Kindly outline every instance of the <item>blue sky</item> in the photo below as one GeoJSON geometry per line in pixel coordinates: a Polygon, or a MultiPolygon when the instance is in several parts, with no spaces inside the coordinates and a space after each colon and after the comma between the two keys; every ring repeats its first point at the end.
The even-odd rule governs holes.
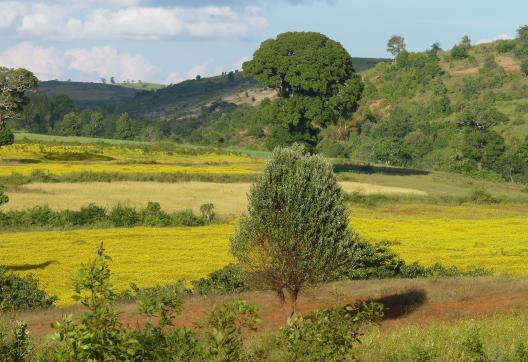
{"type": "Polygon", "coordinates": [[[353,56],[374,57],[386,57],[385,44],[392,34],[403,34],[410,50],[422,50],[439,41],[444,49],[453,46],[464,34],[468,34],[474,43],[515,36],[516,28],[528,22],[528,2],[524,0],[445,0],[441,1],[407,0],[161,0],[0,0],[0,65],[29,68],[42,79],[97,81],[102,77],[114,76],[118,80],[139,80],[166,83],[174,83],[197,75],[212,75],[239,68],[242,61],[249,59],[261,41],[285,31],[318,31],[342,43],[353,56]]]}

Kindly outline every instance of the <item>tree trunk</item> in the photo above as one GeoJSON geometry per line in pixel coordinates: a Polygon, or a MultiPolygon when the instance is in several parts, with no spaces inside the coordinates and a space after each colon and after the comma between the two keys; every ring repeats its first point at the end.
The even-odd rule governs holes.
{"type": "Polygon", "coordinates": [[[296,314],[297,314],[297,301],[299,293],[299,289],[295,288],[297,289],[290,290],[289,292],[291,304],[291,312],[290,317],[296,314]]]}
{"type": "Polygon", "coordinates": [[[478,161],[477,163],[477,167],[478,171],[482,171],[483,169],[483,165],[481,161],[478,161]]]}

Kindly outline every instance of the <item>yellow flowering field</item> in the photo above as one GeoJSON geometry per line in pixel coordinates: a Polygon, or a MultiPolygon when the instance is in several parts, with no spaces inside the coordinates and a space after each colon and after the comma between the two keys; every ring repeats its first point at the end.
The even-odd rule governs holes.
{"type": "Polygon", "coordinates": [[[0,234],[0,265],[10,266],[22,273],[32,273],[38,277],[44,289],[60,298],[59,305],[71,304],[72,287],[71,280],[81,264],[94,257],[97,245],[102,241],[113,260],[111,264],[114,286],[119,290],[127,289],[132,281],[139,286],[153,286],[157,284],[164,284],[182,279],[189,281],[202,277],[215,270],[219,269],[232,261],[229,252],[229,237],[233,234],[235,227],[231,224],[200,227],[105,229],[18,233],[0,234]]]}
{"type": "Polygon", "coordinates": [[[218,153],[187,149],[183,148],[172,151],[165,151],[147,150],[139,148],[116,146],[82,145],[57,145],[35,144],[17,144],[0,147],[0,160],[50,160],[63,158],[67,161],[72,161],[68,158],[74,156],[78,156],[82,158],[98,160],[103,159],[107,161],[128,162],[150,162],[174,164],[190,164],[243,163],[255,163],[257,160],[246,155],[242,155],[231,153],[218,153]]]}
{"type": "Polygon", "coordinates": [[[8,164],[4,165],[0,164],[0,176],[8,176],[14,173],[25,175],[30,175],[36,171],[41,171],[48,174],[61,175],[85,172],[104,173],[137,174],[182,173],[205,174],[255,174],[260,172],[260,166],[249,164],[215,164],[209,165],[205,164],[199,165],[144,164],[125,164],[103,163],[51,163],[29,164],[8,164]]]}
{"type": "Polygon", "coordinates": [[[474,266],[480,266],[490,269],[496,274],[528,275],[528,217],[513,217],[511,218],[483,219],[437,219],[357,218],[352,218],[350,224],[361,236],[377,241],[396,241],[391,248],[407,262],[419,261],[425,265],[431,265],[438,262],[448,266],[453,265],[463,268],[468,268],[474,266]]]}

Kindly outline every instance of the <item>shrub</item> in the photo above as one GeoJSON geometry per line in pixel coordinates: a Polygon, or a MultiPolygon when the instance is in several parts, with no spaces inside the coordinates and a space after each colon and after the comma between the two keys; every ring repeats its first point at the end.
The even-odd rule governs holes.
{"type": "Polygon", "coordinates": [[[169,226],[171,223],[171,217],[166,213],[162,211],[159,203],[153,202],[148,202],[146,208],[140,210],[138,215],[140,223],[145,226],[169,226]]]}
{"type": "Polygon", "coordinates": [[[133,208],[125,206],[121,204],[119,204],[112,208],[109,215],[109,219],[115,227],[128,227],[136,225],[139,219],[137,211],[133,208]]]}
{"type": "Polygon", "coordinates": [[[484,347],[479,331],[475,326],[471,326],[466,332],[462,339],[460,347],[460,359],[464,361],[479,362],[486,362],[489,360],[484,349],[484,347]]]}
{"type": "Polygon", "coordinates": [[[202,215],[202,217],[208,221],[209,222],[213,220],[215,216],[214,210],[214,206],[212,203],[208,203],[206,204],[202,204],[200,207],[200,211],[202,215]]]}
{"type": "Polygon", "coordinates": [[[528,76],[528,59],[524,60],[521,64],[521,72],[526,76],[528,76]]]}
{"type": "Polygon", "coordinates": [[[492,195],[486,190],[482,188],[477,188],[473,190],[463,199],[463,200],[467,202],[473,202],[479,204],[497,204],[501,202],[502,201],[498,198],[497,198],[492,195]]]}
{"type": "Polygon", "coordinates": [[[380,319],[383,315],[383,305],[376,303],[363,303],[350,305],[340,308],[332,308],[325,310],[319,310],[305,317],[296,314],[289,319],[287,325],[281,328],[277,341],[278,345],[285,349],[288,360],[295,361],[344,361],[349,359],[354,347],[358,343],[361,336],[361,327],[365,324],[380,319]]]}
{"type": "Polygon", "coordinates": [[[58,298],[54,296],[48,296],[47,293],[38,287],[38,280],[34,277],[30,275],[23,277],[13,273],[8,272],[5,267],[0,267],[0,311],[13,310],[19,310],[32,309],[51,306],[58,298]]]}
{"type": "Polygon", "coordinates": [[[171,216],[173,226],[201,226],[206,224],[206,220],[201,217],[197,216],[190,210],[187,210],[179,212],[173,213],[171,216]]]}
{"type": "Polygon", "coordinates": [[[206,277],[192,282],[194,292],[200,295],[219,294],[240,293],[249,290],[249,286],[245,282],[242,269],[239,265],[234,264],[230,264],[221,269],[213,272],[206,277]]]}
{"type": "Polygon", "coordinates": [[[5,127],[0,127],[0,146],[9,145],[13,144],[14,142],[14,135],[12,131],[7,127],[3,126],[5,127]]]}
{"type": "Polygon", "coordinates": [[[256,330],[259,323],[257,306],[254,304],[249,304],[244,301],[239,300],[224,304],[222,307],[215,307],[210,314],[205,326],[208,346],[207,347],[208,353],[211,359],[215,361],[245,361],[243,347],[243,332],[249,330],[256,330]]]}
{"type": "Polygon", "coordinates": [[[100,207],[94,204],[95,203],[91,203],[85,207],[81,207],[79,214],[79,218],[82,225],[91,224],[96,224],[105,221],[106,217],[106,212],[105,208],[100,207]]]}
{"type": "Polygon", "coordinates": [[[17,321],[10,337],[5,331],[0,332],[0,361],[4,362],[13,361],[20,362],[28,360],[31,350],[29,334],[27,327],[27,323],[24,321],[17,321]]]}

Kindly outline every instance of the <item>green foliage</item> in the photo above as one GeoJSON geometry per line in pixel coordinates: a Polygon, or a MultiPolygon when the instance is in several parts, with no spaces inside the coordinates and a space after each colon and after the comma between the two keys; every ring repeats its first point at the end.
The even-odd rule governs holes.
{"type": "Polygon", "coordinates": [[[176,212],[169,214],[163,211],[158,203],[149,202],[145,208],[137,209],[119,204],[108,210],[93,204],[83,207],[79,211],[71,210],[54,211],[47,206],[36,206],[30,209],[20,210],[0,211],[0,227],[14,230],[37,228],[70,228],[84,226],[113,227],[121,227],[144,226],[154,227],[177,226],[201,226],[210,222],[206,217],[196,215],[190,210],[176,212]]]}
{"type": "Polygon", "coordinates": [[[523,47],[528,47],[528,26],[526,25],[519,27],[517,31],[519,41],[523,47]]]}
{"type": "Polygon", "coordinates": [[[332,308],[324,310],[319,310],[305,317],[298,315],[292,316],[284,327],[282,327],[277,340],[278,345],[284,348],[286,352],[286,360],[293,361],[348,361],[353,354],[354,346],[359,343],[361,335],[361,327],[365,324],[378,320],[382,317],[384,308],[381,304],[373,303],[362,303],[358,304],[347,305],[341,308],[332,308]]]}
{"type": "Polygon", "coordinates": [[[0,128],[0,146],[10,145],[14,143],[14,135],[12,131],[6,126],[0,128]]]}
{"type": "Polygon", "coordinates": [[[70,112],[64,116],[63,120],[58,126],[58,134],[66,136],[80,136],[82,133],[82,121],[79,115],[74,112],[70,112]]]}
{"type": "Polygon", "coordinates": [[[0,185],[0,206],[1,206],[8,203],[9,202],[9,198],[5,193],[2,187],[0,185]]]}
{"type": "Polygon", "coordinates": [[[2,331],[0,333],[0,362],[20,362],[29,360],[31,352],[31,348],[28,328],[26,321],[17,321],[13,329],[11,336],[8,336],[6,332],[2,331]]]}
{"type": "Polygon", "coordinates": [[[467,195],[467,196],[465,200],[468,202],[478,203],[479,204],[497,204],[501,202],[501,199],[495,197],[491,194],[485,189],[481,188],[477,188],[473,190],[467,195]]]}
{"type": "Polygon", "coordinates": [[[231,239],[231,250],[249,277],[249,281],[253,284],[275,290],[281,297],[286,290],[290,296],[294,313],[296,300],[302,287],[308,284],[331,280],[345,268],[353,267],[355,237],[348,228],[348,211],[344,203],[344,195],[337,182],[331,166],[321,157],[305,155],[300,145],[289,148],[277,148],[259,180],[252,186],[249,196],[248,215],[241,219],[239,232],[231,239]]]}
{"type": "Polygon", "coordinates": [[[62,323],[57,322],[53,326],[57,331],[54,339],[61,343],[56,352],[58,360],[68,361],[104,361],[108,360],[131,361],[134,357],[137,346],[137,341],[129,336],[118,320],[118,314],[113,305],[116,295],[110,281],[111,272],[108,263],[110,259],[105,253],[102,243],[98,248],[96,258],[87,264],[83,265],[74,281],[74,289],[76,294],[72,297],[75,301],[80,302],[88,311],[82,314],[78,323],[74,322],[70,317],[65,317],[62,323]]]}
{"type": "Polygon", "coordinates": [[[224,304],[222,307],[215,307],[210,314],[206,323],[206,333],[208,345],[208,353],[212,361],[232,361],[234,362],[246,360],[243,348],[243,332],[249,330],[256,330],[259,323],[257,306],[253,304],[249,304],[244,301],[239,300],[224,304]]]}
{"type": "Polygon", "coordinates": [[[129,116],[128,113],[123,113],[117,120],[115,126],[115,137],[119,139],[131,139],[135,136],[133,131],[132,128],[132,124],[129,116]]]}
{"type": "Polygon", "coordinates": [[[55,296],[49,297],[45,291],[39,288],[38,281],[33,275],[22,276],[9,272],[6,267],[0,267],[0,311],[2,312],[12,310],[23,310],[50,307],[57,299],[55,296]]]}
{"type": "Polygon", "coordinates": [[[402,52],[406,50],[406,46],[405,41],[403,37],[399,35],[393,35],[389,40],[387,44],[387,52],[391,53],[394,57],[396,57],[402,52]]]}
{"type": "Polygon", "coordinates": [[[192,282],[194,292],[199,295],[222,294],[241,293],[249,290],[249,286],[245,282],[243,271],[239,265],[234,264],[230,264],[221,269],[211,273],[204,278],[192,282]]]}
{"type": "Polygon", "coordinates": [[[355,74],[351,57],[342,45],[321,34],[312,32],[289,32],[278,35],[276,39],[265,40],[254,54],[253,59],[243,64],[245,74],[253,77],[263,85],[277,90],[280,99],[266,106],[273,120],[270,135],[272,141],[267,144],[269,148],[279,145],[288,145],[294,142],[305,141],[313,146],[316,142],[319,130],[340,117],[348,118],[356,110],[363,91],[363,84],[360,76],[355,74]]]}
{"type": "Polygon", "coordinates": [[[528,59],[526,59],[522,61],[521,66],[521,72],[526,76],[528,76],[528,59]]]}
{"type": "Polygon", "coordinates": [[[460,358],[462,361],[473,362],[485,362],[490,361],[484,349],[484,347],[479,331],[476,326],[471,326],[462,337],[460,348],[460,358]]]}
{"type": "Polygon", "coordinates": [[[9,143],[4,143],[8,138],[8,132],[5,131],[6,125],[5,126],[6,121],[11,120],[17,116],[27,102],[26,90],[27,91],[38,86],[38,80],[30,71],[23,69],[13,69],[2,67],[0,67],[0,146],[9,143]]]}
{"type": "Polygon", "coordinates": [[[495,43],[495,47],[498,53],[506,53],[510,52],[514,50],[516,45],[515,41],[509,40],[499,40],[495,43]]]}
{"type": "Polygon", "coordinates": [[[202,215],[203,218],[209,222],[210,222],[214,219],[215,215],[214,210],[214,206],[212,203],[208,203],[206,204],[202,204],[200,207],[200,211],[202,215]]]}

